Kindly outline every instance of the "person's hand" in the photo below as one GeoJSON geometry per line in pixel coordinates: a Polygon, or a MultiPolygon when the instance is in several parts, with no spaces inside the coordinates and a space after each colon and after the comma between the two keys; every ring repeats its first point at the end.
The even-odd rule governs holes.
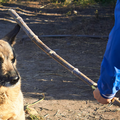
{"type": "Polygon", "coordinates": [[[103,98],[100,94],[100,92],[98,88],[96,88],[93,92],[94,97],[99,103],[106,104],[110,103],[112,99],[107,99],[103,98]]]}

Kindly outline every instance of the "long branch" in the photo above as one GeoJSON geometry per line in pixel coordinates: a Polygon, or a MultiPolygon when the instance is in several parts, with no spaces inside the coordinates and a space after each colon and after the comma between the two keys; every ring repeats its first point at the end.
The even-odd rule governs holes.
{"type": "Polygon", "coordinates": [[[13,9],[9,9],[9,11],[8,9],[9,13],[16,21],[21,27],[23,30],[34,43],[47,54],[52,58],[57,61],[57,62],[63,66],[68,70],[79,78],[90,86],[97,86],[97,83],[96,83],[89,78],[81,72],[77,69],[79,68],[76,68],[70,64],[61,57],[54,51],[52,50],[41,41],[38,37],[38,36],[33,33],[33,32],[27,25],[23,20],[13,9]]]}

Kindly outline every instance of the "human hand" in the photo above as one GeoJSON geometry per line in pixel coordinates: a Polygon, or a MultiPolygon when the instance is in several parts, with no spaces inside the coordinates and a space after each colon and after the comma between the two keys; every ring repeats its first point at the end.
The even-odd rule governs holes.
{"type": "Polygon", "coordinates": [[[96,88],[93,92],[94,97],[98,102],[103,104],[107,104],[111,102],[112,98],[110,99],[106,99],[102,97],[98,88],[96,88]]]}

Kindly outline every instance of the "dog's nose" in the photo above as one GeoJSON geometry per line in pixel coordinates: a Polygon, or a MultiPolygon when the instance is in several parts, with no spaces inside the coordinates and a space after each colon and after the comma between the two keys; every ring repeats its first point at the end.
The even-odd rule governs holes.
{"type": "Polygon", "coordinates": [[[19,79],[19,76],[13,76],[15,77],[10,77],[10,82],[12,85],[17,83],[19,79]]]}

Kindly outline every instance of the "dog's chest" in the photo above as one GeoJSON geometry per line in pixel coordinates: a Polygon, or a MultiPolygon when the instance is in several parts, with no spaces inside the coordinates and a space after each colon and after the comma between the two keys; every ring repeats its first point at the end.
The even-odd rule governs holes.
{"type": "Polygon", "coordinates": [[[5,93],[0,93],[0,120],[7,120],[11,118],[16,118],[20,112],[23,106],[23,99],[21,91],[19,91],[19,94],[18,92],[17,97],[15,96],[10,96],[12,97],[9,96],[5,93]]]}

